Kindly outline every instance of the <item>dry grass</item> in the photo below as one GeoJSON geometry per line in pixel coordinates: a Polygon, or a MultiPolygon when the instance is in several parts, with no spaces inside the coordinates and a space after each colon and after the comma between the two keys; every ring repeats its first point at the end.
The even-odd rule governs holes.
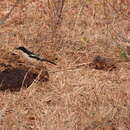
{"type": "MultiPolygon", "coordinates": [[[[65,1],[63,8],[49,0],[50,4],[46,1],[34,1],[30,0],[28,1],[20,0],[17,5],[6,20],[5,23],[0,25],[0,73],[1,87],[4,82],[8,82],[2,80],[3,70],[11,70],[12,74],[8,80],[9,86],[13,87],[16,81],[22,82],[24,80],[18,75],[20,74],[13,71],[20,66],[17,63],[22,61],[13,54],[14,48],[18,46],[26,46],[33,51],[43,56],[56,61],[58,66],[54,66],[49,64],[45,64],[49,72],[50,78],[48,82],[33,82],[32,77],[26,80],[30,81],[25,88],[23,87],[17,92],[8,90],[4,91],[0,91],[0,129],[5,130],[32,130],[30,129],[37,130],[130,130],[130,62],[122,62],[116,64],[116,69],[112,71],[108,71],[92,69],[85,65],[68,70],[68,68],[72,68],[81,64],[89,64],[92,60],[94,56],[99,55],[117,59],[126,57],[121,52],[121,48],[125,49],[129,41],[129,23],[128,19],[129,15],[128,5],[128,1],[114,0],[88,1],[81,0],[65,1]],[[57,13],[52,13],[55,9],[57,13]]],[[[5,0],[0,3],[0,17],[4,17],[8,13],[15,2],[14,0],[5,0]]],[[[26,64],[25,62],[22,71],[26,64]]]]}

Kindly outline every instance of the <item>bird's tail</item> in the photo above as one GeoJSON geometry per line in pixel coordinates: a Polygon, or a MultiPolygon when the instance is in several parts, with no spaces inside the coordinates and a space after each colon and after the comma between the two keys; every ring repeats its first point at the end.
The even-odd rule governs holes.
{"type": "Polygon", "coordinates": [[[57,64],[49,60],[45,59],[41,59],[41,61],[49,62],[50,63],[55,65],[57,64]]]}

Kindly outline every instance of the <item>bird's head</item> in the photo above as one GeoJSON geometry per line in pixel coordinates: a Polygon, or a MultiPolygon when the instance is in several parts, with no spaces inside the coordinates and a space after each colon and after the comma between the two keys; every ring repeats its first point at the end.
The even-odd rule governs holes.
{"type": "Polygon", "coordinates": [[[22,51],[26,50],[26,48],[22,46],[15,48],[17,50],[22,50],[22,51]]]}

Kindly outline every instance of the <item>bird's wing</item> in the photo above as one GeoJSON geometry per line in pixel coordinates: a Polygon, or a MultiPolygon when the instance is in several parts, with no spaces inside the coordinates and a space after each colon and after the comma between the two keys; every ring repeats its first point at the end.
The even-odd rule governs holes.
{"type": "Polygon", "coordinates": [[[32,53],[28,56],[30,57],[38,60],[42,60],[41,59],[39,56],[32,53]]]}
{"type": "Polygon", "coordinates": [[[32,54],[29,55],[29,57],[33,58],[40,61],[45,61],[55,65],[57,64],[47,59],[41,58],[39,56],[32,53],[32,54]]]}

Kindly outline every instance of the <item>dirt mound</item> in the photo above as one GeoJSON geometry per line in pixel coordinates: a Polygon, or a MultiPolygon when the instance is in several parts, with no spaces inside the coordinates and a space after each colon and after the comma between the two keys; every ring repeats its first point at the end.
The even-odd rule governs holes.
{"type": "Polygon", "coordinates": [[[1,55],[0,60],[0,90],[6,90],[8,89],[12,91],[18,91],[22,88],[20,87],[26,87],[26,88],[30,86],[35,80],[38,81],[48,81],[49,79],[49,75],[47,70],[44,66],[41,70],[41,68],[31,68],[24,63],[19,59],[19,56],[13,53],[5,52],[7,51],[3,50],[0,51],[2,52],[4,51],[4,55],[1,55]]]}

